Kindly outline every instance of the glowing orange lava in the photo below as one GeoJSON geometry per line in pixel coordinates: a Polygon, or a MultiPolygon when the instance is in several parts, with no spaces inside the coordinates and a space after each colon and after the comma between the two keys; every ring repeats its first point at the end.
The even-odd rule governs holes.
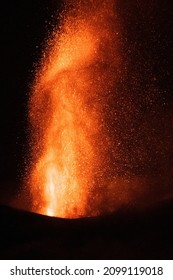
{"type": "MultiPolygon", "coordinates": [[[[98,185],[103,186],[105,165],[104,158],[109,145],[109,140],[106,134],[106,129],[104,126],[104,119],[105,93],[108,92],[115,78],[112,78],[112,70],[105,70],[105,68],[111,65],[112,69],[118,66],[119,60],[119,55],[115,43],[118,33],[111,21],[114,16],[113,1],[89,1],[87,6],[81,1],[77,1],[76,6],[72,11],[67,12],[60,31],[53,35],[53,39],[49,40],[49,47],[42,60],[41,66],[37,73],[29,105],[30,109],[30,120],[32,127],[32,137],[31,141],[32,151],[32,165],[30,179],[31,191],[33,203],[33,211],[52,216],[75,218],[76,217],[96,215],[98,212],[96,202],[93,208],[92,204],[94,193],[94,188],[98,185]]],[[[99,193],[95,199],[99,201],[99,193]]]]}

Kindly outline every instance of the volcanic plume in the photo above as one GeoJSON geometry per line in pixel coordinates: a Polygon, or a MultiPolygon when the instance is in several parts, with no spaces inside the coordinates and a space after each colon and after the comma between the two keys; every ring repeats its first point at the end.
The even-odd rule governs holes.
{"type": "Polygon", "coordinates": [[[131,203],[145,205],[164,197],[172,189],[165,169],[165,165],[170,165],[168,161],[172,138],[167,137],[167,131],[162,127],[164,123],[163,104],[163,97],[159,90],[152,60],[153,55],[150,50],[145,51],[145,44],[153,46],[153,40],[150,36],[148,29],[143,28],[146,24],[140,14],[135,12],[138,6],[111,0],[99,0],[81,1],[67,1],[61,20],[61,25],[55,28],[47,41],[40,64],[37,68],[29,104],[29,118],[31,126],[31,160],[28,184],[32,198],[32,211],[52,216],[71,218],[100,215],[100,214],[114,211],[121,206],[131,203]],[[135,26],[140,24],[140,33],[133,35],[135,26]],[[127,21],[129,16],[130,24],[125,22],[126,15],[121,12],[127,11],[127,21]],[[158,188],[160,180],[164,181],[163,188],[158,188]],[[148,42],[142,35],[148,36],[148,42]],[[158,171],[162,177],[157,177],[158,171]],[[128,7],[133,7],[132,11],[128,7]]]}
{"type": "Polygon", "coordinates": [[[99,213],[99,204],[101,199],[100,190],[104,187],[105,177],[108,172],[107,167],[107,152],[111,143],[107,130],[104,113],[111,89],[116,81],[117,72],[120,62],[120,56],[118,44],[119,36],[118,20],[115,13],[114,1],[88,1],[87,5],[82,1],[77,1],[73,7],[67,5],[60,29],[55,30],[47,43],[46,49],[35,79],[29,105],[29,115],[32,128],[32,167],[29,181],[33,202],[33,211],[63,217],[74,217],[95,215],[99,213]]]}

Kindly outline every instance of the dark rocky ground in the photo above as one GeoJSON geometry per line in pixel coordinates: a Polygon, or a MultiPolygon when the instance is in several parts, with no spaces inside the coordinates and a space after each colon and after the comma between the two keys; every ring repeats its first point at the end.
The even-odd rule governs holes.
{"type": "Polygon", "coordinates": [[[127,208],[120,209],[119,211],[110,215],[100,217],[76,219],[71,220],[67,219],[49,217],[17,209],[7,206],[0,205],[0,230],[1,234],[0,243],[0,258],[3,259],[173,259],[173,201],[169,200],[152,208],[151,207],[146,210],[140,211],[127,208]]]}

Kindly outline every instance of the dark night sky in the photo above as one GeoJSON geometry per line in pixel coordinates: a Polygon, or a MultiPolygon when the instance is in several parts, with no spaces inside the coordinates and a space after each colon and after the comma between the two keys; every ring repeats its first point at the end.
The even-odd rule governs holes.
{"type": "MultiPolygon", "coordinates": [[[[1,64],[1,91],[0,130],[1,134],[0,139],[0,156],[1,160],[0,175],[0,188],[3,188],[5,182],[9,182],[20,183],[21,171],[24,167],[24,159],[27,152],[27,143],[26,139],[27,133],[27,100],[29,92],[29,86],[33,78],[34,63],[36,63],[40,55],[43,41],[51,28],[52,24],[56,21],[57,10],[61,9],[62,1],[58,0],[40,0],[34,1],[11,0],[5,1],[1,5],[0,17],[1,21],[1,64]]],[[[140,53],[140,41],[141,43],[141,50],[147,57],[146,50],[147,45],[149,57],[153,57],[153,62],[152,66],[155,70],[156,76],[160,77],[159,79],[160,87],[165,94],[167,103],[171,104],[173,99],[172,96],[172,89],[173,85],[171,72],[173,63],[172,59],[173,53],[172,37],[173,33],[173,5],[171,0],[163,1],[159,0],[155,1],[144,1],[140,0],[122,1],[118,0],[120,14],[122,18],[122,23],[125,27],[125,40],[129,42],[135,36],[137,36],[138,46],[138,50],[140,53]],[[153,39],[151,39],[153,29],[155,30],[153,39]],[[153,11],[148,7],[152,3],[153,11]],[[149,10],[152,16],[146,16],[149,10]],[[150,44],[145,44],[147,40],[150,44]],[[136,16],[133,15],[136,10],[136,16]],[[151,32],[148,31],[151,26],[151,32]],[[149,34],[146,40],[146,34],[149,34]]]]}
{"type": "Polygon", "coordinates": [[[2,22],[1,25],[1,66],[1,106],[0,129],[1,133],[0,142],[0,156],[1,160],[0,177],[1,182],[8,181],[19,182],[21,175],[21,171],[24,166],[24,159],[27,149],[26,133],[27,121],[27,100],[29,93],[29,86],[33,78],[34,63],[38,62],[38,57],[40,56],[43,42],[49,31],[57,19],[58,10],[60,10],[62,5],[62,1],[49,0],[31,1],[23,1],[19,0],[15,1],[9,0],[11,1],[4,1],[1,5],[1,13],[0,17],[2,22]]]}

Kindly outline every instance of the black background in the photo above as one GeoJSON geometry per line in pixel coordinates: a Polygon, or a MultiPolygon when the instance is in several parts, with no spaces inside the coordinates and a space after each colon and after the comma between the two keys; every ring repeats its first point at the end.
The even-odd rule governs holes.
{"type": "Polygon", "coordinates": [[[1,84],[0,135],[0,156],[1,160],[0,171],[0,176],[1,188],[4,188],[4,182],[19,184],[22,178],[22,173],[24,172],[25,160],[27,153],[27,103],[30,92],[30,86],[32,83],[34,76],[34,67],[41,55],[42,48],[45,39],[49,34],[54,24],[58,22],[58,18],[59,12],[62,8],[62,1],[47,0],[39,1],[4,1],[1,5],[1,46],[1,84]]]}

